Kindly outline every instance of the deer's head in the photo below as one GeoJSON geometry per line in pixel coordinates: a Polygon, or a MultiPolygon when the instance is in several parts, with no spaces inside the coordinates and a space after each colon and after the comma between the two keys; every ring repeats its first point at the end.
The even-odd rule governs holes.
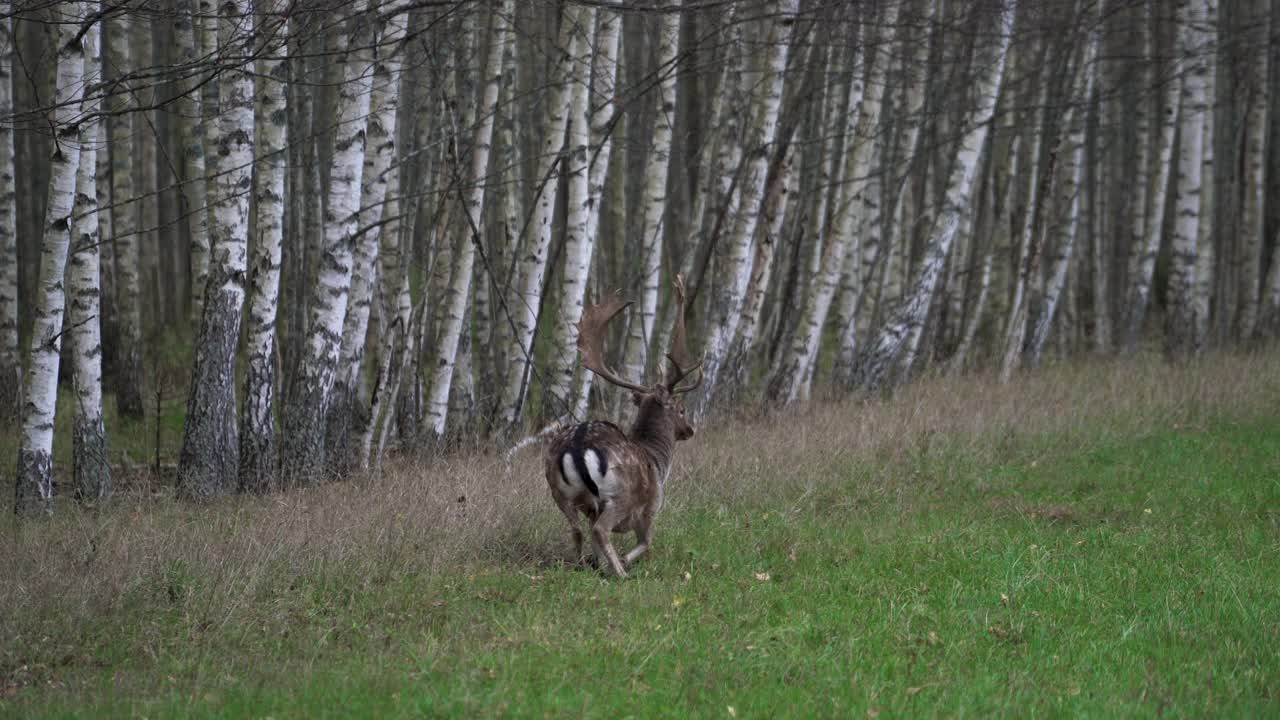
{"type": "Polygon", "coordinates": [[[639,409],[637,416],[637,427],[647,424],[668,424],[676,440],[686,440],[693,436],[694,430],[686,417],[683,396],[698,387],[702,381],[702,359],[692,362],[688,356],[684,315],[685,296],[683,278],[678,275],[674,283],[676,309],[671,347],[665,355],[670,365],[661,380],[647,385],[627,380],[608,369],[604,362],[603,341],[608,323],[633,303],[622,300],[613,294],[606,295],[598,304],[586,306],[579,322],[578,346],[581,353],[583,366],[605,381],[631,391],[633,401],[639,409]],[[690,382],[685,381],[696,372],[696,379],[690,382]]]}

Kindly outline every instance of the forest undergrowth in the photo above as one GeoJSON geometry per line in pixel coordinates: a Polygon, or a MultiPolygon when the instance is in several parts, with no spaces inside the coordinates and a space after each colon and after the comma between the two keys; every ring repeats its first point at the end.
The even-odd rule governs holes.
{"type": "Polygon", "coordinates": [[[1056,365],[1003,385],[988,377],[923,379],[882,401],[827,401],[763,417],[715,419],[679,448],[653,547],[626,582],[570,565],[568,530],[549,498],[536,449],[392,460],[383,474],[282,494],[189,505],[155,489],[126,488],[102,511],[78,511],[70,501],[50,520],[4,523],[0,578],[0,715],[258,715],[289,716],[465,714],[618,716],[675,712],[696,716],[1079,713],[1264,715],[1280,708],[1280,596],[1280,356],[1273,351],[1215,355],[1174,367],[1153,357],[1056,365]]]}

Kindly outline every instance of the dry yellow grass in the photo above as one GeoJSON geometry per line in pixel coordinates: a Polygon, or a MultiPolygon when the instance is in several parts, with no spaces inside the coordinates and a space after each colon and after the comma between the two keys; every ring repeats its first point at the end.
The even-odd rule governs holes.
{"type": "MultiPolygon", "coordinates": [[[[102,514],[83,513],[65,501],[52,521],[4,523],[0,571],[0,648],[37,642],[42,633],[71,631],[126,608],[139,593],[170,592],[172,601],[210,630],[241,620],[252,599],[288,592],[296,578],[337,573],[373,587],[401,576],[475,565],[528,566],[565,556],[568,545],[563,521],[548,498],[536,449],[530,447],[507,464],[499,452],[392,463],[382,477],[358,479],[265,498],[231,498],[211,506],[191,506],[163,496],[124,493],[102,514]]],[[[953,451],[978,462],[997,461],[1009,441],[1044,435],[1062,442],[1088,442],[1115,431],[1140,432],[1225,414],[1241,419],[1274,411],[1280,401],[1280,354],[1216,354],[1196,364],[1173,367],[1154,358],[1058,365],[1003,386],[984,376],[922,380],[885,402],[825,402],[755,420],[714,423],[678,449],[664,516],[657,523],[657,544],[662,544],[663,527],[689,507],[710,502],[729,508],[763,500],[785,501],[821,487],[833,468],[865,467],[870,491],[896,493],[910,503],[910,460],[923,454],[953,451]]]]}

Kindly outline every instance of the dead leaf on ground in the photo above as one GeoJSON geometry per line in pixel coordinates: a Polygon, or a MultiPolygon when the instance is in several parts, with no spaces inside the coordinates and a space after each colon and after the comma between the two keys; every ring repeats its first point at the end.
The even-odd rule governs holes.
{"type": "Polygon", "coordinates": [[[756,572],[755,577],[758,581],[765,582],[769,581],[771,577],[768,572],[756,572]]]}

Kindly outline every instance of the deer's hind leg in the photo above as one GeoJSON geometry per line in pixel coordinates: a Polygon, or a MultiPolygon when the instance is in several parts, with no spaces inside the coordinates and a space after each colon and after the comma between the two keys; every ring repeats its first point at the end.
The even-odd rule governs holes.
{"type": "Polygon", "coordinates": [[[583,551],[584,537],[580,522],[579,511],[575,504],[569,499],[556,494],[554,498],[557,505],[568,521],[574,545],[574,563],[583,563],[583,551]]]}
{"type": "Polygon", "coordinates": [[[616,550],[612,545],[610,536],[614,527],[621,521],[622,515],[616,507],[606,506],[595,520],[592,526],[592,536],[597,556],[604,559],[617,576],[623,578],[627,577],[625,567],[616,550]]]}

